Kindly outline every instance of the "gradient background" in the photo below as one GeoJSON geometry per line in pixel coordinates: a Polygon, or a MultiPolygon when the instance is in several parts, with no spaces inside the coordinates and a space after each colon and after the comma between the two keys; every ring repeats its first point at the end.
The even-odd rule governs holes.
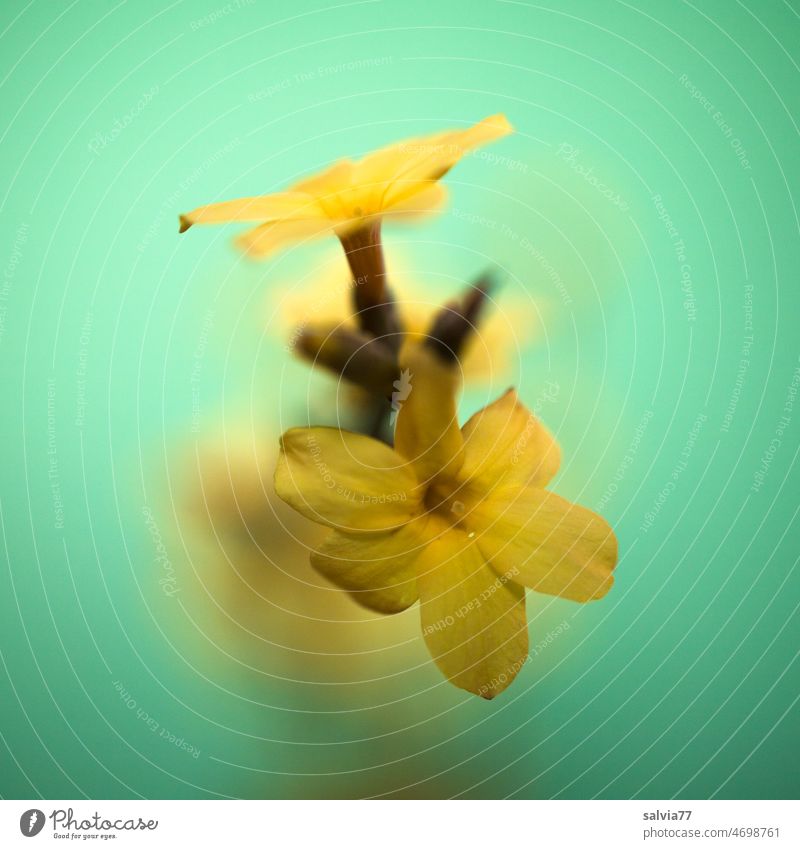
{"type": "Polygon", "coordinates": [[[0,353],[3,386],[0,611],[0,790],[5,797],[426,797],[615,798],[796,797],[798,790],[798,489],[800,246],[795,189],[800,183],[800,5],[797,1],[601,2],[298,2],[30,2],[6,0],[0,25],[2,113],[0,353]],[[449,686],[427,658],[414,608],[392,619],[372,616],[315,577],[304,561],[316,529],[269,500],[276,435],[290,423],[334,421],[348,410],[332,381],[292,361],[284,349],[292,317],[323,304],[343,267],[334,243],[300,246],[260,265],[243,261],[229,245],[237,227],[197,229],[178,239],[176,215],[201,203],[274,190],[333,161],[400,138],[468,124],[502,110],[518,133],[463,161],[446,179],[453,193],[449,212],[418,227],[386,231],[390,265],[427,303],[439,302],[492,262],[507,281],[495,308],[505,339],[492,338],[494,372],[464,393],[464,416],[513,383],[559,437],[566,457],[554,489],[603,513],[616,528],[622,550],[615,589],[603,602],[583,607],[529,594],[532,658],[504,696],[489,704],[449,686]]]}

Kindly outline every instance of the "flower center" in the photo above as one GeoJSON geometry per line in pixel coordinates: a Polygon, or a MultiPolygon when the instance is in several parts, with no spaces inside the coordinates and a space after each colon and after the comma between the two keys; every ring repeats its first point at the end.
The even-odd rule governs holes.
{"type": "Polygon", "coordinates": [[[427,489],[424,501],[425,507],[428,512],[432,512],[452,525],[460,525],[469,514],[469,506],[472,502],[463,483],[441,477],[434,480],[427,489]]]}

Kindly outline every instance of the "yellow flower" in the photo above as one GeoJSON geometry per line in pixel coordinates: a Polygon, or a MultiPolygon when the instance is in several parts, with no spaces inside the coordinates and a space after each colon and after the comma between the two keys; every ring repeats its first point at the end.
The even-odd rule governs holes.
{"type": "Polygon", "coordinates": [[[300,513],[334,529],[310,559],[317,570],[369,608],[386,613],[400,612],[419,600],[423,635],[437,666],[456,686],[491,699],[511,683],[529,654],[524,588],[581,602],[602,598],[612,585],[618,547],[612,529],[601,517],[545,489],[561,461],[557,443],[511,390],[458,428],[456,406],[459,377],[455,362],[446,362],[430,344],[411,342],[403,348],[400,365],[410,373],[410,388],[397,417],[394,449],[370,437],[326,427],[294,428],[283,435],[275,481],[277,493],[300,513]]]}
{"type": "Polygon", "coordinates": [[[302,241],[331,232],[344,239],[356,231],[367,230],[384,216],[402,217],[413,216],[438,210],[444,203],[446,191],[438,182],[468,151],[510,133],[512,129],[504,115],[494,115],[465,130],[456,130],[396,143],[368,155],[359,161],[340,161],[318,175],[301,181],[289,190],[269,195],[232,200],[200,207],[180,217],[180,232],[196,224],[255,221],[263,222],[238,238],[238,244],[251,255],[264,256],[294,241],[302,241]]]}

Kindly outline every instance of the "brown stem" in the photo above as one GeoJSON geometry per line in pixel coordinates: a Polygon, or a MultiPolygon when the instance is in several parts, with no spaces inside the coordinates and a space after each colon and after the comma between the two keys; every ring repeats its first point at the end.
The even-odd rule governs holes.
{"type": "Polygon", "coordinates": [[[312,363],[323,367],[365,389],[384,402],[391,395],[393,382],[397,375],[397,362],[394,353],[372,336],[344,326],[311,326],[305,328],[299,333],[295,343],[295,349],[298,354],[312,363]]]}
{"type": "Polygon", "coordinates": [[[380,232],[380,219],[375,219],[358,229],[340,237],[353,278],[353,300],[354,308],[361,330],[371,334],[394,351],[398,350],[401,342],[399,321],[391,294],[387,286],[385,265],[380,232]]]}
{"type": "Polygon", "coordinates": [[[452,363],[457,362],[468,340],[475,330],[477,323],[489,297],[496,284],[495,276],[488,270],[472,286],[463,297],[461,303],[453,302],[443,307],[435,317],[425,342],[445,361],[452,363]]]}

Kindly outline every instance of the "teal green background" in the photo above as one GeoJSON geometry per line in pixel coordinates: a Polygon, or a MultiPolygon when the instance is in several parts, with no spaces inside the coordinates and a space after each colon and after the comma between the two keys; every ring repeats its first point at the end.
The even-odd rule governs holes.
{"type": "Polygon", "coordinates": [[[0,356],[3,386],[0,611],[0,791],[4,797],[257,797],[786,798],[798,796],[798,629],[799,227],[800,3],[790,2],[415,2],[294,3],[245,2],[9,3],[2,7],[0,66],[2,121],[0,356]],[[491,263],[506,279],[495,309],[514,320],[521,301],[540,319],[515,323],[510,371],[464,393],[464,416],[515,383],[531,407],[551,380],[559,390],[537,408],[564,448],[556,491],[602,512],[615,527],[622,549],[614,591],[586,608],[528,594],[532,647],[547,640],[504,694],[490,704],[450,687],[426,658],[414,609],[391,621],[370,616],[329,590],[291,577],[303,546],[278,545],[271,509],[265,506],[262,565],[240,574],[253,549],[222,534],[212,556],[186,503],[194,460],[209,446],[235,447],[237,427],[262,432],[270,444],[286,424],[335,418],[328,381],[307,376],[283,349],[290,329],[275,317],[285,294],[311,291],[334,255],[335,244],[300,246],[258,266],[241,260],[229,243],[237,228],[198,228],[178,238],[177,215],[204,202],[277,190],[331,162],[401,138],[468,124],[502,110],[518,130],[450,173],[451,211],[412,228],[386,230],[388,257],[398,254],[431,302],[441,301],[491,263]],[[160,538],[176,576],[172,585],[156,555],[160,538]]]}

